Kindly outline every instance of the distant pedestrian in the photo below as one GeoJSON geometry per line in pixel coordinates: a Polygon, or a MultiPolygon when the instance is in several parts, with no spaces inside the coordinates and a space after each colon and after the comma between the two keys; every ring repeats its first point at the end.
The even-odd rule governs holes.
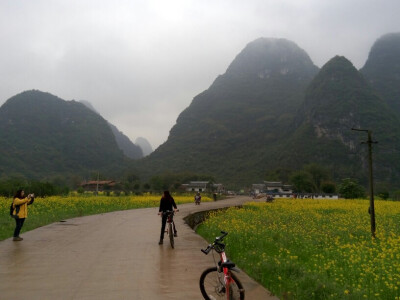
{"type": "Polygon", "coordinates": [[[16,224],[16,225],[13,236],[13,241],[20,241],[24,240],[19,235],[24,223],[25,219],[26,219],[28,214],[28,210],[27,206],[32,204],[34,201],[34,194],[29,194],[26,198],[24,191],[21,189],[16,192],[16,193],[14,197],[12,207],[13,205],[13,218],[15,218],[16,224]]]}
{"type": "MultiPolygon", "coordinates": [[[[177,207],[175,202],[173,198],[170,194],[169,191],[164,191],[163,195],[160,201],[159,211],[158,215],[161,215],[162,219],[161,233],[160,236],[159,245],[163,244],[166,223],[167,221],[168,215],[163,212],[169,211],[173,211],[171,210],[177,211],[177,207]]],[[[177,237],[177,231],[174,222],[173,223],[174,236],[177,237]]],[[[171,214],[171,218],[173,217],[171,214]]]]}
{"type": "Polygon", "coordinates": [[[201,196],[199,192],[198,191],[194,198],[195,199],[195,203],[196,205],[200,205],[201,200],[201,196]]]}

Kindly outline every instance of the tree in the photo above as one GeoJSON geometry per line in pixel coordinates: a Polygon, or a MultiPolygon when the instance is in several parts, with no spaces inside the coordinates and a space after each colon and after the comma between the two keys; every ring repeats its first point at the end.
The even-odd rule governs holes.
{"type": "Polygon", "coordinates": [[[400,201],[400,190],[398,190],[391,193],[391,199],[395,201],[400,201]]]}
{"type": "Polygon", "coordinates": [[[328,170],[324,167],[315,163],[311,163],[313,164],[305,165],[304,170],[310,174],[312,178],[313,183],[317,190],[320,191],[322,182],[329,179],[329,174],[328,170]]]}
{"type": "Polygon", "coordinates": [[[389,197],[389,192],[387,191],[383,191],[379,193],[378,192],[378,197],[379,197],[384,200],[387,200],[389,197]]]}
{"type": "Polygon", "coordinates": [[[331,194],[336,192],[336,184],[333,182],[329,181],[325,181],[321,183],[321,191],[324,193],[331,194]]]}
{"type": "Polygon", "coordinates": [[[151,187],[149,183],[145,183],[144,185],[143,183],[143,189],[146,191],[150,190],[151,187]]]}
{"type": "Polygon", "coordinates": [[[271,181],[280,181],[284,183],[289,182],[289,179],[293,171],[289,169],[283,168],[278,168],[266,172],[266,180],[271,181]]]}
{"type": "Polygon", "coordinates": [[[159,192],[168,189],[168,185],[166,184],[161,176],[153,176],[150,180],[152,188],[154,191],[158,191],[159,192]]]}
{"type": "Polygon", "coordinates": [[[379,197],[384,200],[387,200],[389,197],[389,192],[391,188],[390,184],[389,184],[385,182],[376,182],[375,185],[375,194],[379,197]]]}
{"type": "Polygon", "coordinates": [[[313,183],[312,177],[308,172],[302,171],[295,171],[290,177],[290,182],[294,187],[294,191],[302,193],[305,192],[311,193],[311,192],[315,191],[315,187],[313,183]]]}
{"type": "Polygon", "coordinates": [[[338,189],[341,196],[347,199],[365,198],[365,192],[364,188],[360,185],[358,183],[356,180],[348,178],[344,178],[346,179],[343,179],[338,189]]]}

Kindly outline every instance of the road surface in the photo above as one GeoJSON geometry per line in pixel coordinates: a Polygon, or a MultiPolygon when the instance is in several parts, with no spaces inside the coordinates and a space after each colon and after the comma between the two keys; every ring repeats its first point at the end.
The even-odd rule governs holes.
{"type": "MultiPolygon", "coordinates": [[[[202,299],[198,281],[203,270],[213,265],[212,257],[204,255],[200,250],[206,246],[207,242],[199,236],[184,222],[183,218],[192,212],[236,205],[252,199],[248,197],[235,197],[235,198],[208,203],[203,203],[199,206],[192,204],[179,205],[180,211],[175,217],[178,233],[173,250],[165,238],[163,245],[158,245],[161,220],[157,213],[159,208],[150,208],[115,212],[71,219],[51,224],[22,234],[23,242],[13,242],[11,238],[0,242],[0,299],[41,299],[133,299],[137,300],[178,299],[202,299]]],[[[238,276],[246,289],[246,299],[257,300],[277,300],[268,291],[241,272],[238,276]]]]}

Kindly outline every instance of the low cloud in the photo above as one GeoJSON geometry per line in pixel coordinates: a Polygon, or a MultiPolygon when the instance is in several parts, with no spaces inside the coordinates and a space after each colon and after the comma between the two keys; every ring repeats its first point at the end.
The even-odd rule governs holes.
{"type": "Polygon", "coordinates": [[[358,68],[362,67],[375,40],[385,33],[399,31],[400,23],[397,13],[400,9],[400,1],[394,0],[377,2],[373,0],[337,1],[326,1],[312,0],[299,2],[294,0],[206,1],[183,0],[179,1],[125,1],[111,2],[102,0],[92,1],[5,0],[0,2],[0,35],[2,42],[0,49],[0,105],[10,97],[25,90],[37,89],[54,94],[66,100],[88,100],[107,119],[134,140],[139,136],[147,138],[154,148],[165,141],[180,112],[189,105],[194,96],[208,88],[217,76],[224,73],[230,63],[246,44],[259,37],[278,37],[290,39],[307,52],[316,65],[321,66],[337,54],[346,56],[358,68]]]}

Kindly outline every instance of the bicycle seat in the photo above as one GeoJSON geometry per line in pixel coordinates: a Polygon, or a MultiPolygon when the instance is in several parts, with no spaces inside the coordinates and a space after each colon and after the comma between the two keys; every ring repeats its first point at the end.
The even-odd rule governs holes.
{"type": "Polygon", "coordinates": [[[221,264],[222,269],[223,268],[226,268],[231,269],[235,267],[235,263],[231,262],[233,261],[228,260],[228,261],[221,264]]]}

